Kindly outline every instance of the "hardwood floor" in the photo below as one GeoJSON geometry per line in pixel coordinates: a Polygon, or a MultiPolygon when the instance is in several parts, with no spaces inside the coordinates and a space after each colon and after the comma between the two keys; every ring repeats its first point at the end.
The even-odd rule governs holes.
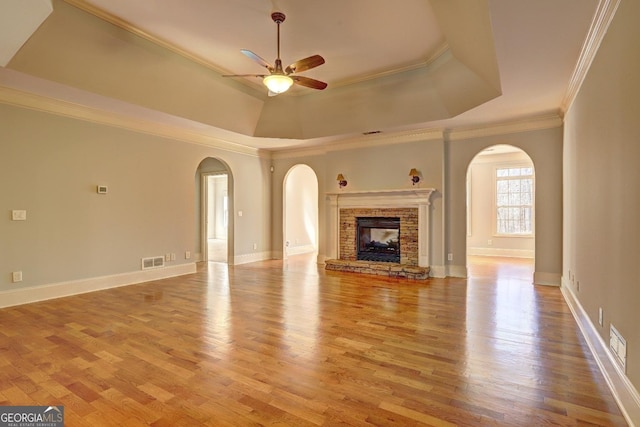
{"type": "Polygon", "coordinates": [[[65,405],[66,426],[243,426],[248,425],[451,426],[626,425],[558,289],[531,285],[531,264],[509,265],[502,260],[471,259],[471,279],[437,279],[414,281],[323,271],[306,255],[284,261],[270,261],[231,267],[217,263],[203,264],[196,274],[0,310],[0,405],[65,405]]]}
{"type": "Polygon", "coordinates": [[[227,239],[217,239],[209,238],[207,242],[208,261],[217,262],[227,262],[227,239]]]}

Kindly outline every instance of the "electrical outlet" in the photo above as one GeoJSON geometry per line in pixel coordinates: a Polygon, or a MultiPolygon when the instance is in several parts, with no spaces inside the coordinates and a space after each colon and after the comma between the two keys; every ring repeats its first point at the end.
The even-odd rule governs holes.
{"type": "Polygon", "coordinates": [[[176,259],[176,255],[175,253],[171,253],[171,261],[175,261],[176,259]]]}
{"type": "Polygon", "coordinates": [[[21,282],[23,279],[22,271],[14,271],[16,272],[12,272],[12,283],[21,282]]]}
{"type": "Polygon", "coordinates": [[[171,260],[171,255],[172,254],[168,253],[166,254],[165,255],[165,262],[170,262],[171,260]]]}
{"type": "Polygon", "coordinates": [[[449,253],[448,256],[448,261],[453,261],[453,253],[449,253]]]}
{"type": "Polygon", "coordinates": [[[191,252],[189,251],[185,251],[185,259],[190,259],[191,257],[191,252]]]}
{"type": "Polygon", "coordinates": [[[253,249],[256,250],[257,250],[257,243],[254,243],[253,245],[253,249]]]}
{"type": "Polygon", "coordinates": [[[488,245],[491,246],[492,244],[492,239],[488,239],[488,245]]]}

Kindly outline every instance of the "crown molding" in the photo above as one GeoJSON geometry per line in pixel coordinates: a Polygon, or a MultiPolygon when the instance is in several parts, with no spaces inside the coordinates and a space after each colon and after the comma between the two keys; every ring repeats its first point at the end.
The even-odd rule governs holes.
{"type": "Polygon", "coordinates": [[[252,156],[270,158],[270,152],[254,148],[176,126],[171,126],[161,122],[136,118],[130,115],[108,111],[58,99],[19,90],[0,85],[0,103],[6,104],[57,115],[128,130],[205,146],[225,151],[252,156]]]}
{"type": "Polygon", "coordinates": [[[423,141],[456,141],[540,130],[557,128],[563,125],[562,118],[556,113],[548,113],[505,122],[491,123],[485,125],[455,128],[438,128],[401,132],[393,134],[389,133],[383,133],[366,136],[350,137],[324,142],[322,146],[315,145],[311,147],[301,148],[288,148],[272,151],[272,159],[281,159],[325,155],[330,152],[368,148],[423,141]]]}
{"type": "Polygon", "coordinates": [[[449,129],[445,130],[445,138],[449,141],[456,141],[477,138],[510,134],[561,127],[563,124],[562,118],[556,113],[548,113],[541,115],[533,116],[516,120],[498,123],[491,123],[480,126],[449,129]]]}
{"type": "Polygon", "coordinates": [[[571,106],[576,97],[592,63],[596,55],[600,45],[614,17],[621,0],[600,0],[576,65],[569,82],[567,90],[561,104],[561,113],[563,117],[571,106]]]}
{"type": "Polygon", "coordinates": [[[11,88],[0,84],[0,103],[21,107],[99,124],[111,126],[152,135],[205,146],[225,151],[264,158],[278,159],[325,155],[329,152],[368,148],[423,141],[453,141],[554,128],[562,126],[562,118],[554,113],[536,116],[509,122],[495,123],[474,127],[443,129],[439,128],[369,135],[354,136],[314,143],[315,145],[302,148],[287,148],[280,150],[269,150],[255,148],[177,126],[173,126],[157,121],[140,119],[130,115],[105,110],[11,88]]]}
{"type": "Polygon", "coordinates": [[[443,131],[440,129],[425,129],[393,133],[382,133],[371,135],[354,136],[337,139],[322,143],[322,146],[316,145],[310,147],[300,148],[293,148],[277,150],[272,151],[272,159],[279,159],[321,155],[325,155],[329,152],[368,148],[422,141],[435,141],[443,139],[443,131]]]}

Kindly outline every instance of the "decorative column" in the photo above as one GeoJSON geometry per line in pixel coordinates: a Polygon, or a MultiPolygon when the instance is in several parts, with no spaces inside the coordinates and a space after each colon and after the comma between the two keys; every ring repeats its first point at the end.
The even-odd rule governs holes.
{"type": "Polygon", "coordinates": [[[327,226],[328,234],[327,232],[326,257],[328,259],[339,259],[339,219],[338,198],[338,194],[327,194],[327,201],[328,211],[327,226]]]}
{"type": "Polygon", "coordinates": [[[418,204],[419,215],[418,224],[418,265],[421,267],[430,267],[430,242],[429,238],[430,216],[430,192],[425,197],[420,200],[418,204]]]}

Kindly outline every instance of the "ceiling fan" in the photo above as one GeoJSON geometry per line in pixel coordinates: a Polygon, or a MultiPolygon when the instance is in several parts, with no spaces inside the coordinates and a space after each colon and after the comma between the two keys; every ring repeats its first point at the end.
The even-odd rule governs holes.
{"type": "Polygon", "coordinates": [[[258,55],[249,50],[241,49],[242,53],[268,70],[270,74],[253,74],[231,75],[224,75],[221,77],[257,77],[262,78],[265,85],[269,90],[269,95],[273,96],[287,91],[293,83],[306,87],[319,90],[323,90],[327,87],[327,83],[307,77],[296,75],[295,74],[311,69],[323,64],[325,61],[323,57],[319,55],[314,55],[297,61],[283,69],[282,62],[280,58],[280,25],[286,18],[285,14],[281,12],[273,12],[271,15],[272,20],[277,24],[277,56],[274,67],[258,55]]]}

